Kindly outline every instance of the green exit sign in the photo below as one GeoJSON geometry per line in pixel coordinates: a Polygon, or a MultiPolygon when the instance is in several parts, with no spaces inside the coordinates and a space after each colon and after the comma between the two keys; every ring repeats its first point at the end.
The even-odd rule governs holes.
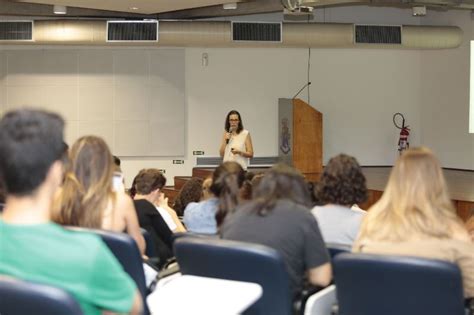
{"type": "Polygon", "coordinates": [[[204,155],[204,151],[193,151],[193,155],[204,155]]]}
{"type": "Polygon", "coordinates": [[[184,160],[173,160],[173,164],[184,164],[184,160]]]}

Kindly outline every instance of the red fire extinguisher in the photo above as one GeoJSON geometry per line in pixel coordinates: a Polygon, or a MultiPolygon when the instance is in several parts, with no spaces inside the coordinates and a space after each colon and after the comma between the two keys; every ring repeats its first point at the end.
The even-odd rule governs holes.
{"type": "Polygon", "coordinates": [[[410,130],[408,125],[405,126],[405,119],[402,113],[395,113],[393,117],[393,122],[395,126],[399,129],[400,129],[400,132],[398,144],[398,150],[400,154],[405,150],[409,148],[409,142],[408,138],[409,136],[410,130]],[[401,126],[398,122],[397,124],[397,118],[399,121],[401,117],[401,126]]]}

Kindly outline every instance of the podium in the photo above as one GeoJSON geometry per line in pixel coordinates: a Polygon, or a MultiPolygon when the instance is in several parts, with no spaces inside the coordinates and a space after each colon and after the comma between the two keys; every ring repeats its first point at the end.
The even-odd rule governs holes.
{"type": "Polygon", "coordinates": [[[323,140],[322,135],[322,113],[318,111],[305,102],[299,99],[287,99],[281,98],[279,101],[279,113],[278,118],[279,128],[279,160],[298,169],[304,175],[307,180],[314,181],[318,180],[322,172],[322,156],[323,152],[322,147],[323,140]]]}

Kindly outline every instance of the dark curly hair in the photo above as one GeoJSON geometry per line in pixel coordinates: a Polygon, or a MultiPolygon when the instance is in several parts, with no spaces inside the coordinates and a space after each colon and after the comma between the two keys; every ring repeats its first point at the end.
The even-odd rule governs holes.
{"type": "Polygon", "coordinates": [[[185,208],[191,202],[197,202],[201,200],[202,194],[202,186],[203,180],[200,178],[192,178],[185,183],[176,197],[175,202],[173,207],[176,212],[178,216],[183,216],[185,208]]]}
{"type": "Polygon", "coordinates": [[[330,159],[331,160],[325,167],[319,183],[316,185],[315,192],[317,199],[324,204],[329,203],[343,205],[351,205],[364,202],[367,198],[367,193],[366,180],[363,174],[360,166],[354,157],[344,154],[340,154],[330,159]]]}

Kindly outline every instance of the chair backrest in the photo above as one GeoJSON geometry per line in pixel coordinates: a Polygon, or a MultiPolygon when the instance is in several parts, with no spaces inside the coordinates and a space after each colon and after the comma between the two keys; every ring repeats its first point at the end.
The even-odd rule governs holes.
{"type": "Polygon", "coordinates": [[[351,245],[332,243],[327,243],[325,244],[327,248],[329,253],[332,260],[338,255],[342,253],[347,253],[351,252],[351,245]]]}
{"type": "Polygon", "coordinates": [[[122,266],[123,268],[135,282],[138,289],[143,299],[144,311],[145,315],[150,314],[146,304],[147,290],[143,266],[143,261],[136,242],[127,234],[95,229],[90,229],[74,227],[71,227],[72,230],[94,233],[101,237],[104,242],[115,256],[122,266]]]}
{"type": "Polygon", "coordinates": [[[0,314],[5,315],[27,314],[70,315],[82,315],[83,313],[78,303],[70,294],[63,290],[58,288],[43,284],[22,281],[8,278],[10,279],[0,279],[0,314]]]}
{"type": "Polygon", "coordinates": [[[150,258],[154,258],[158,257],[158,254],[156,252],[155,243],[152,237],[148,231],[146,229],[140,228],[142,236],[143,236],[145,241],[146,245],[145,255],[149,257],[150,258]]]}
{"type": "Polygon", "coordinates": [[[309,297],[306,302],[304,313],[304,315],[332,315],[333,307],[337,304],[336,293],[336,289],[335,285],[331,285],[314,294],[309,297]]]}
{"type": "Polygon", "coordinates": [[[345,254],[337,255],[333,261],[339,308],[339,315],[418,315],[422,314],[439,315],[464,315],[464,303],[461,273],[457,265],[443,261],[411,257],[362,254],[345,254]]]}
{"type": "Polygon", "coordinates": [[[265,246],[254,244],[210,238],[190,237],[181,237],[174,242],[175,253],[182,274],[193,275],[258,283],[263,289],[263,296],[243,314],[259,314],[286,315],[291,314],[291,295],[289,287],[289,277],[284,262],[277,251],[265,246]]]}

